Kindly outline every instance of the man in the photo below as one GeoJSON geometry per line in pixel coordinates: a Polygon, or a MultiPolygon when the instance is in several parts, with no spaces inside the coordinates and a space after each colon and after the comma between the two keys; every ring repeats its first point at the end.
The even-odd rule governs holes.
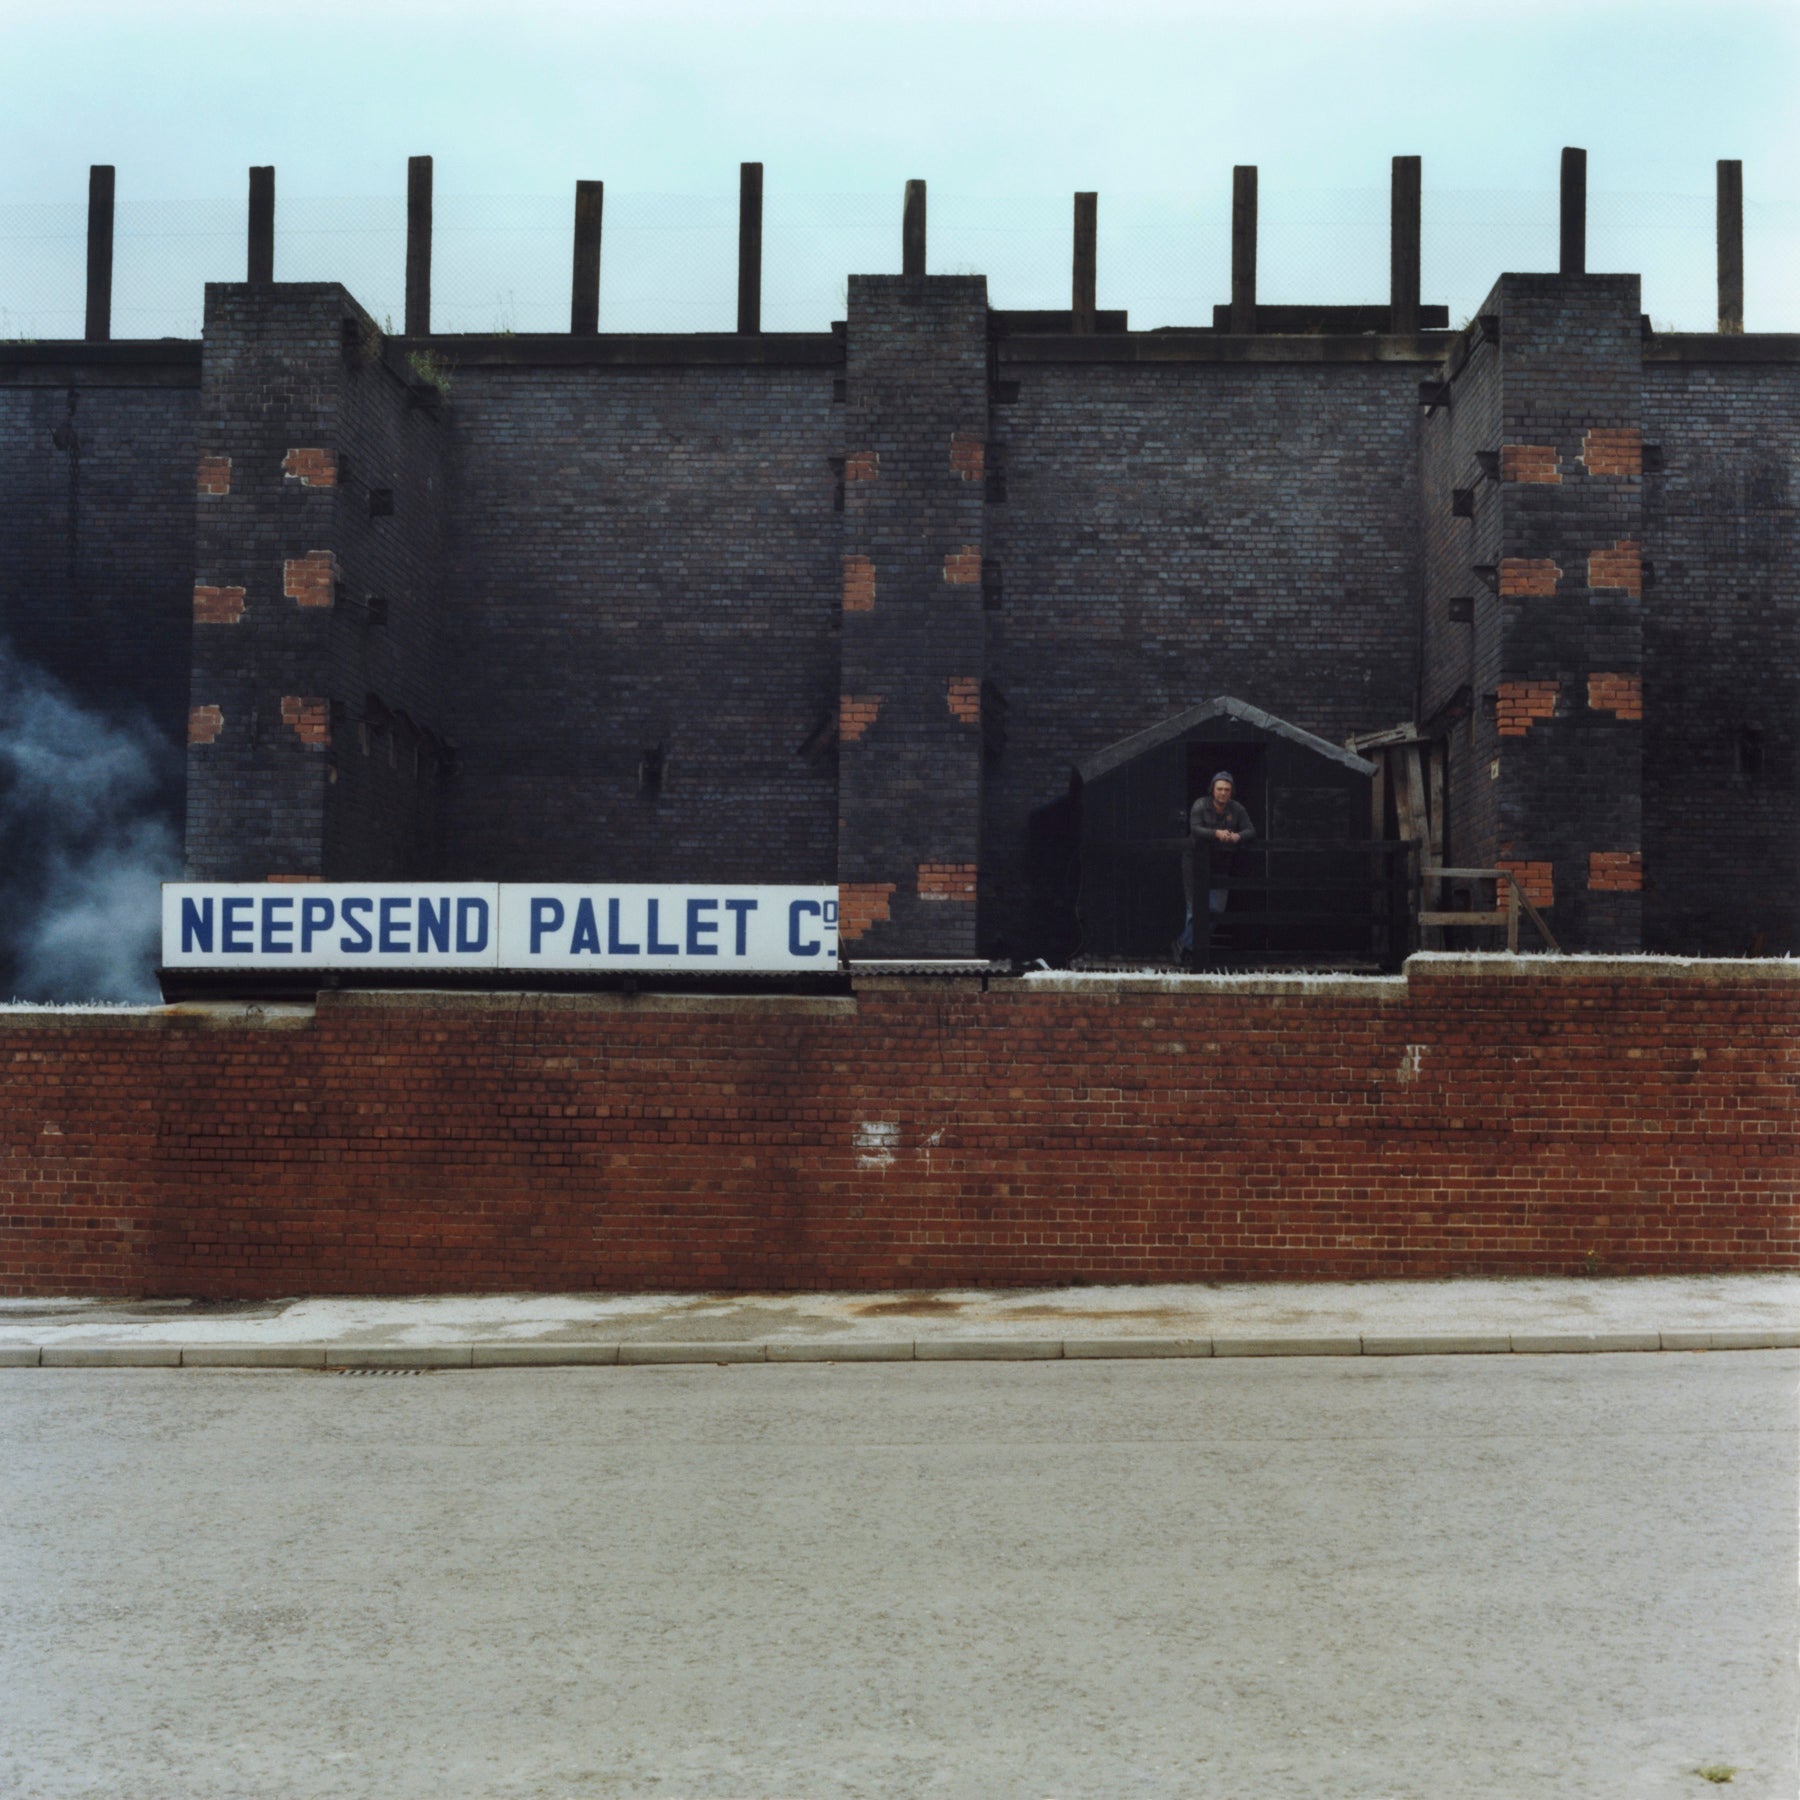
{"type": "MultiPolygon", "coordinates": [[[[1228,771],[1217,772],[1211,781],[1208,795],[1193,803],[1189,820],[1189,848],[1183,859],[1186,923],[1175,948],[1180,956],[1194,951],[1194,924],[1196,869],[1202,847],[1208,852],[1210,874],[1216,879],[1230,875],[1233,858],[1232,847],[1255,838],[1255,827],[1246,809],[1234,797],[1235,780],[1228,771]]],[[[1216,920],[1226,911],[1230,889],[1219,886],[1208,888],[1209,934],[1216,935],[1216,920]]]]}

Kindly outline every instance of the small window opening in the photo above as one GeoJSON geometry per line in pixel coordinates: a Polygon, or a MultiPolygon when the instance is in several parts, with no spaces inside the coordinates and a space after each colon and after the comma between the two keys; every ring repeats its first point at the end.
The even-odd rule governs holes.
{"type": "Polygon", "coordinates": [[[368,493],[369,517],[391,517],[395,510],[393,489],[389,488],[381,488],[371,487],[368,493]]]}

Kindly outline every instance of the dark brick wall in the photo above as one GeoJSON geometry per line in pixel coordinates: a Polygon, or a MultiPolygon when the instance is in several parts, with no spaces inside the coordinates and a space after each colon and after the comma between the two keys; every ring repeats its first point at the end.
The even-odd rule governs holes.
{"type": "MultiPolygon", "coordinates": [[[[20,351],[0,346],[0,629],[22,658],[46,670],[86,705],[108,715],[144,713],[172,746],[185,739],[193,559],[193,465],[198,374],[197,363],[94,366],[83,361],[78,347],[34,346],[35,362],[9,364],[20,351]]],[[[178,824],[182,795],[177,785],[163,799],[178,824]]]]}
{"type": "Polygon", "coordinates": [[[429,872],[438,860],[435,823],[439,779],[443,514],[450,501],[437,416],[415,400],[430,397],[341,286],[208,284],[197,465],[193,658],[189,727],[189,874],[214,879],[377,877],[429,872]],[[370,490],[391,495],[392,511],[373,517],[370,490]]]}
{"type": "Polygon", "coordinates": [[[448,591],[454,675],[445,729],[456,745],[455,775],[446,792],[447,872],[495,878],[729,879],[828,883],[836,875],[836,769],[829,736],[837,705],[839,525],[834,498],[843,408],[834,404],[832,367],[470,368],[456,372],[447,418],[454,443],[454,571],[448,591]]]}
{"type": "Polygon", "coordinates": [[[1417,382],[1430,365],[1374,362],[1349,366],[1173,364],[1145,367],[1034,363],[1017,369],[1019,398],[994,408],[993,436],[1003,452],[1007,498],[989,508],[988,549],[1001,581],[1001,609],[989,615],[988,669],[1007,700],[1005,751],[987,771],[982,880],[984,937],[1028,948],[1037,925],[1027,845],[1031,811],[1064,795],[1077,760],[1211,696],[1230,693],[1333,742],[1413,716],[1421,587],[1417,382]]]}
{"type": "Polygon", "coordinates": [[[839,932],[851,955],[969,956],[977,949],[977,875],[981,846],[983,624],[982,585],[988,413],[988,312],[984,277],[857,277],[850,279],[845,439],[838,878],[845,912],[839,932]]]}
{"type": "Polygon", "coordinates": [[[1646,610],[1644,700],[1645,930],[1648,947],[1714,954],[1792,953],[1800,949],[1800,816],[1796,732],[1800,727],[1800,496],[1794,469],[1800,434],[1800,366],[1649,361],[1644,370],[1643,431],[1655,454],[1645,480],[1645,544],[1656,574],[1646,610]]]}
{"type": "Polygon", "coordinates": [[[260,1297],[305,1292],[863,1288],[975,1283],[1732,1271],[1800,1268],[1800,1220],[1793,1205],[1800,1039],[1794,972],[1779,965],[1436,960],[1387,982],[1173,984],[872,982],[846,997],[329,995],[298,1017],[189,1008],[124,1015],[0,1014],[10,1104],[0,1114],[0,1292],[260,1297]]]}

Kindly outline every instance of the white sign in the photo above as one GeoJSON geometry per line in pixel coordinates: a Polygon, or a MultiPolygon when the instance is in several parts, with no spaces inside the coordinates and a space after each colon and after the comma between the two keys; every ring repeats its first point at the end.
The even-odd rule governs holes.
{"type": "Polygon", "coordinates": [[[170,969],[212,968],[593,970],[700,973],[831,969],[838,964],[838,894],[833,887],[734,886],[727,884],[522,884],[405,882],[276,884],[170,883],[163,886],[163,966],[170,969]]]}

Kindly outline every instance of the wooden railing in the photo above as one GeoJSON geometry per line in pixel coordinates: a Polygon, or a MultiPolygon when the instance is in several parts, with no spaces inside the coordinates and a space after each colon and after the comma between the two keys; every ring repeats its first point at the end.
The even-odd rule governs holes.
{"type": "Polygon", "coordinates": [[[1425,867],[1419,872],[1425,884],[1444,879],[1491,880],[1503,885],[1507,904],[1492,911],[1419,911],[1416,922],[1421,926],[1454,927],[1506,927],[1508,953],[1517,953],[1521,910],[1527,915],[1551,951],[1560,952],[1560,947],[1542,915],[1527,897],[1510,870],[1443,867],[1425,867]]]}

